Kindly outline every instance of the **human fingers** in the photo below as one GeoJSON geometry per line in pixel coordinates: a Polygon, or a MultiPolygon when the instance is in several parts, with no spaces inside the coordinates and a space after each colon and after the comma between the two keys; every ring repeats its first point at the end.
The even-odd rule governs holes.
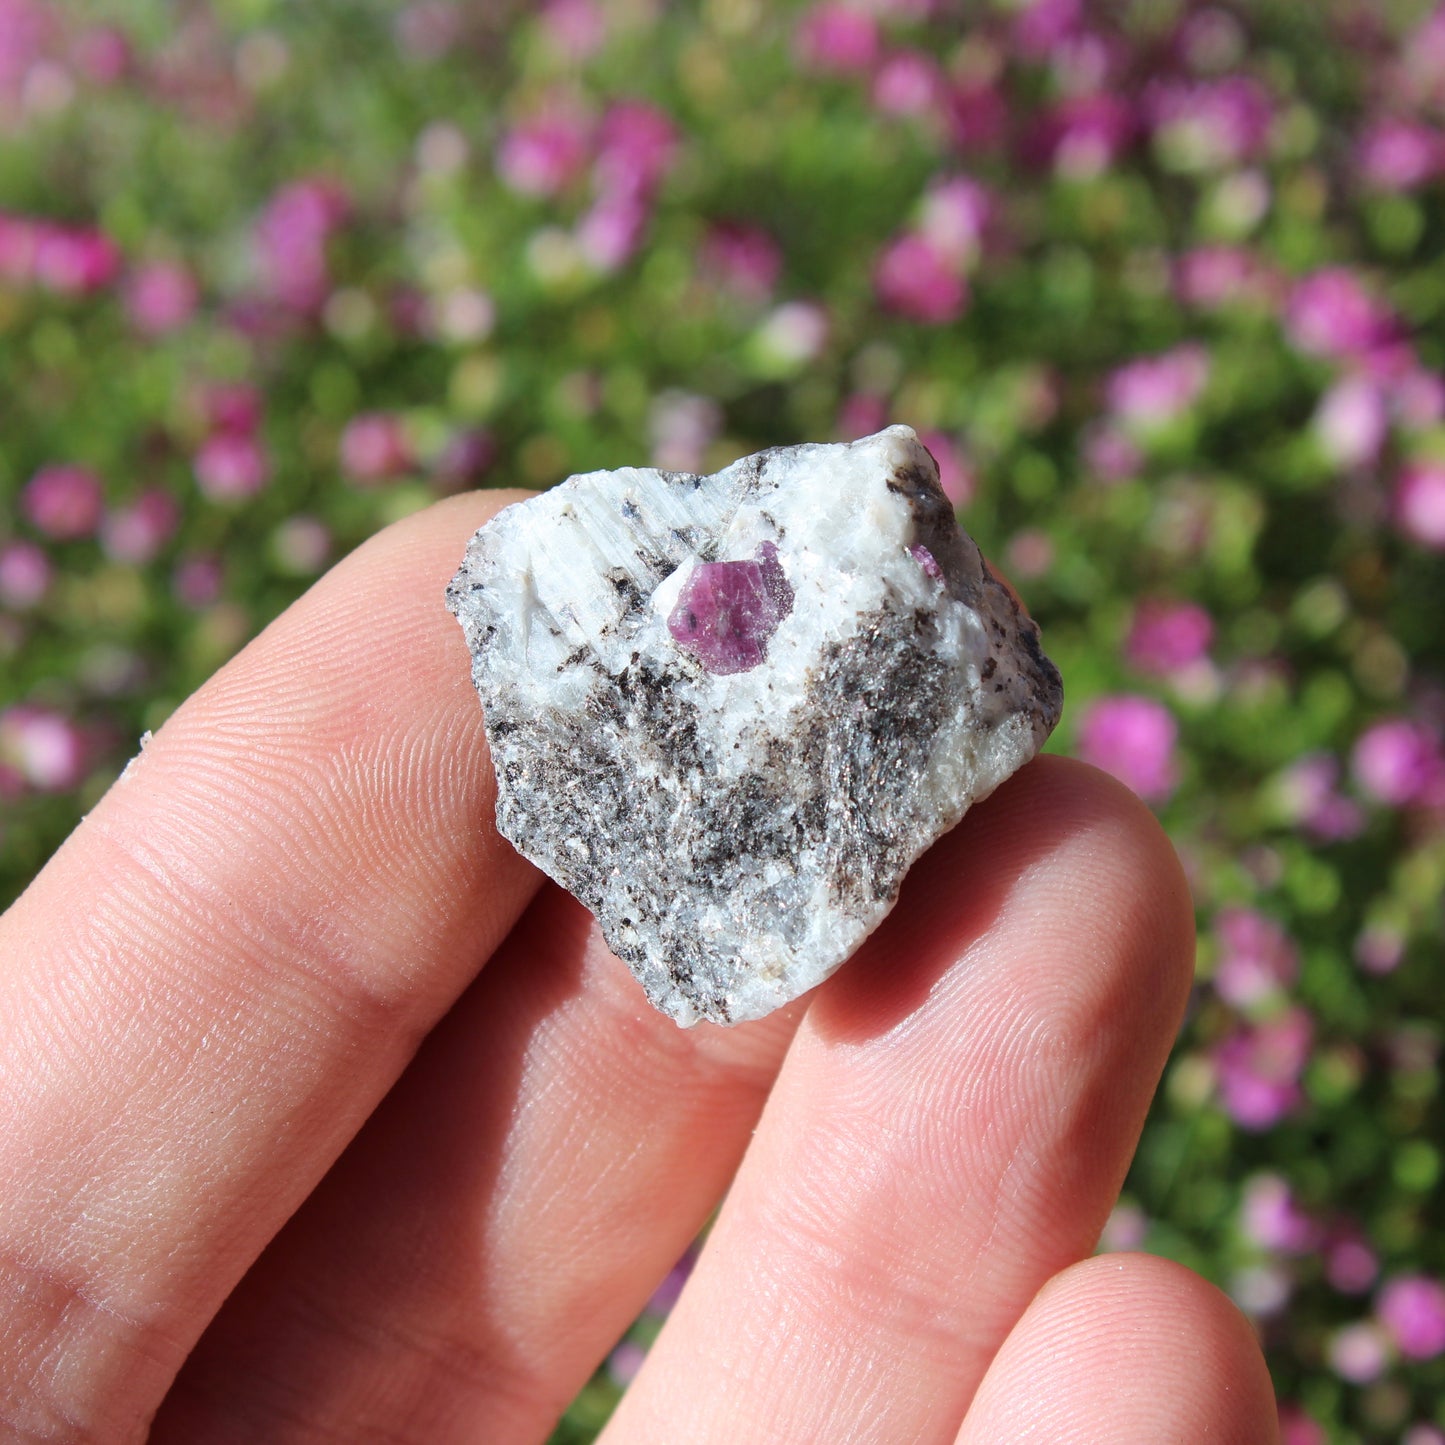
{"type": "Polygon", "coordinates": [[[801,1010],[798,1006],[740,1028],[683,1030],[651,1007],[581,905],[548,883],[479,978],[427,1040],[416,1060],[321,1186],[249,1274],[202,1339],[156,1419],[153,1445],[290,1445],[300,1441],[540,1442],[703,1224],[736,1169],[801,1010]]]}
{"type": "Polygon", "coordinates": [[[494,492],[448,501],[381,534],[337,567],[180,709],[0,923],[0,1423],[22,1438],[136,1440],[183,1357],[235,1281],[315,1184],[524,906],[538,879],[493,830],[493,780],[461,638],[441,599],[470,532],[512,497],[494,492]]]}
{"type": "Polygon", "coordinates": [[[1159,826],[1136,799],[1101,773],[1057,758],[1041,758],[1021,772],[927,855],[909,879],[896,927],[884,930],[817,998],[793,1043],[749,1151],[687,1291],[603,1437],[611,1445],[818,1440],[951,1442],[991,1358],[1045,1280],[1090,1252],[1118,1189],[1181,1012],[1192,967],[1192,916],[1185,881],[1159,826]]]}
{"type": "Polygon", "coordinates": [[[1042,1289],[995,1357],[975,1398],[955,1445],[1154,1445],[1161,1441],[1209,1441],[1213,1445],[1271,1445],[1279,1439],[1277,1411],[1270,1379],[1258,1344],[1246,1320],[1224,1295],[1183,1267],[1146,1255],[1116,1255],[1092,1259],[1064,1271],[1042,1289]]]}

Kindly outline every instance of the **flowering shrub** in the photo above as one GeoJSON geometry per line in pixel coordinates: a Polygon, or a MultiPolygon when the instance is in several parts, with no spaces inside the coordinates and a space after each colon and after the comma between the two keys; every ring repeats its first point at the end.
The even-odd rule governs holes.
{"type": "MultiPolygon", "coordinates": [[[[1440,955],[1445,846],[1445,7],[1268,1],[1127,6],[1089,0],[828,0],[812,6],[646,0],[184,7],[0,0],[0,660],[0,902],[15,893],[175,704],[339,555],[377,527],[452,490],[635,462],[705,469],[762,445],[863,434],[896,419],[920,429],[970,527],[1026,594],[1070,689],[1057,743],[1116,773],[1158,808],[1188,867],[1201,921],[1197,995],[1104,1247],[1143,1247],[1179,1257],[1222,1283],[1260,1327],[1276,1377],[1290,1443],[1445,1439],[1445,1228],[1441,1200],[1440,955]]],[[[635,1363],[665,1299],[573,1408],[561,1437],[588,1440],[635,1363]]]]}

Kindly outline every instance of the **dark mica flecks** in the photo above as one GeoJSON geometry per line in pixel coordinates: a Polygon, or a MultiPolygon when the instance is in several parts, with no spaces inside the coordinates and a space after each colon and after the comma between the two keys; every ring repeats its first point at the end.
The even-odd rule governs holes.
{"type": "Polygon", "coordinates": [[[634,469],[587,475],[504,511],[473,538],[447,597],[465,632],[498,782],[496,826],[516,847],[596,913],[610,947],[635,973],[651,1001],[682,1024],[759,1018],[823,981],[888,913],[917,854],[1036,752],[1060,716],[1062,689],[1032,624],[959,528],[930,457],[907,427],[851,443],[776,449],[745,458],[712,477],[634,469]]]}
{"type": "Polygon", "coordinates": [[[763,542],[757,559],[701,563],[695,568],[668,619],[669,634],[711,673],[725,675],[751,670],[765,659],[767,642],[792,607],[793,593],[779,560],[777,546],[763,542]]]}

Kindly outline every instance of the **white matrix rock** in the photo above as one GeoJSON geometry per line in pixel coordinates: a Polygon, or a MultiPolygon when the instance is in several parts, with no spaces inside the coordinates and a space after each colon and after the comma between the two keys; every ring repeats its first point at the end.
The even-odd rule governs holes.
{"type": "Polygon", "coordinates": [[[681,1024],[754,1020],[816,986],[839,966],[892,909],[904,874],[919,854],[1036,752],[1059,719],[1060,676],[1040,649],[1037,630],[961,530],[938,484],[936,464],[908,427],[896,426],[852,444],[784,447],[744,458],[711,477],[629,468],[574,477],[549,493],[507,508],[473,537],[446,599],[465,631],[498,780],[497,827],[517,848],[597,914],[610,947],[632,968],[652,1002],[681,1024]]]}

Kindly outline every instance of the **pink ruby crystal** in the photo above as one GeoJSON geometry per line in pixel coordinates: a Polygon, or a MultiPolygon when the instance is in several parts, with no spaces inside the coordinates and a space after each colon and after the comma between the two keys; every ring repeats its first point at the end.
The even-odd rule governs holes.
{"type": "Polygon", "coordinates": [[[709,671],[719,676],[751,670],[765,659],[767,643],[784,617],[792,610],[793,594],[772,543],[763,543],[755,559],[699,564],[690,576],[667,622],[671,636],[709,671]]]}
{"type": "Polygon", "coordinates": [[[942,569],[930,550],[921,544],[914,544],[908,548],[910,554],[919,564],[926,575],[935,580],[940,580],[943,575],[942,569]]]}

